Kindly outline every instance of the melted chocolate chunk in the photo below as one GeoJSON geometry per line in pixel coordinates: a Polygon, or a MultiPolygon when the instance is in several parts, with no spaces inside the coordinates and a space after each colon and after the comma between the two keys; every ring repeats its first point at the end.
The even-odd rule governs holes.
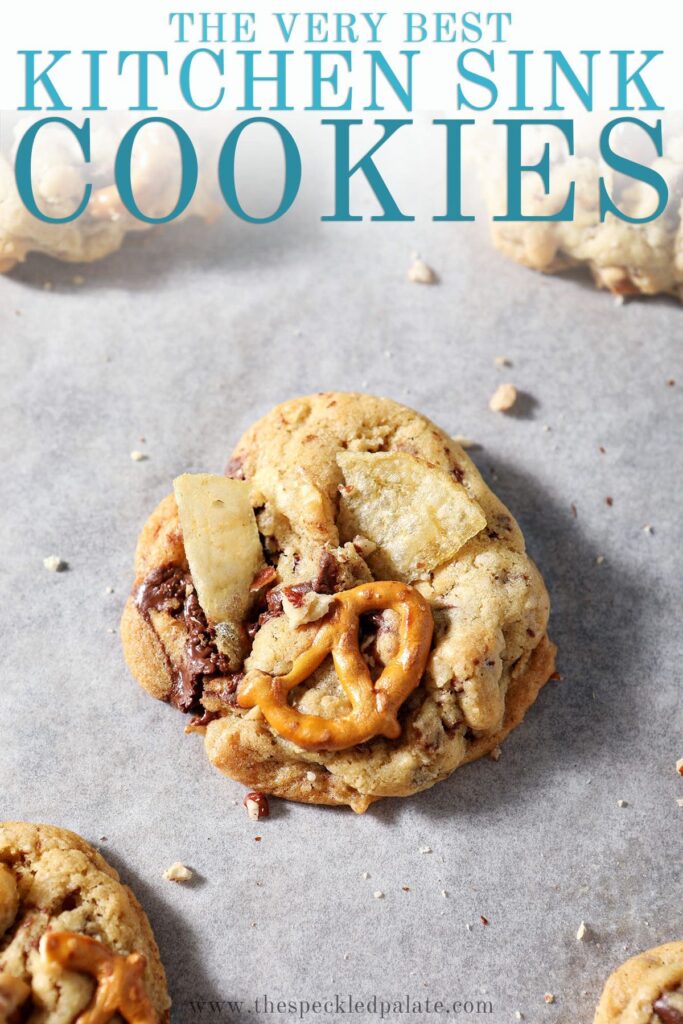
{"type": "Polygon", "coordinates": [[[201,703],[204,685],[209,679],[225,677],[229,679],[233,677],[228,660],[216,647],[214,631],[209,627],[193,587],[189,573],[176,565],[167,565],[153,569],[138,587],[135,596],[136,605],[148,624],[154,629],[149,612],[166,612],[177,618],[182,614],[187,631],[185,654],[182,665],[176,669],[164,648],[169,673],[174,681],[167,700],[181,711],[201,715],[204,710],[201,703]]]}
{"type": "Polygon", "coordinates": [[[166,565],[153,569],[139,586],[135,595],[135,602],[142,615],[149,621],[149,611],[166,611],[173,614],[182,612],[186,588],[189,581],[189,575],[181,568],[175,565],[166,565]]]}
{"type": "Polygon", "coordinates": [[[211,678],[227,676],[231,674],[228,659],[216,648],[213,630],[209,626],[194,589],[185,598],[184,611],[184,619],[188,634],[185,649],[185,660],[176,679],[176,685],[170,697],[171,702],[185,712],[201,713],[200,702],[205,682],[211,678]]]}
{"type": "Polygon", "coordinates": [[[669,1004],[667,997],[663,994],[653,1005],[653,1010],[655,1014],[663,1024],[683,1024],[683,1013],[669,1004]]]}

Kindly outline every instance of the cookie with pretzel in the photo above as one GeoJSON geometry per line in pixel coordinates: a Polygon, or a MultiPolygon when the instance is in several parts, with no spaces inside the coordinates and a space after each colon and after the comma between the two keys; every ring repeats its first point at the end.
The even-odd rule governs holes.
{"type": "Polygon", "coordinates": [[[608,979],[596,1011],[594,1024],[683,1024],[683,941],[675,941],[649,950],[630,959],[619,967],[608,979]]]}
{"type": "Polygon", "coordinates": [[[18,822],[0,822],[0,1024],[39,1019],[44,1024],[102,1024],[124,1021],[128,1024],[169,1024],[170,1002],[159,952],[147,917],[131,890],[121,883],[117,874],[95,849],[74,833],[56,827],[18,822]]]}
{"type": "Polygon", "coordinates": [[[250,428],[238,444],[224,475],[183,475],[151,516],[140,535],[135,561],[136,579],[121,622],[127,663],[143,688],[191,716],[189,730],[203,733],[209,759],[219,770],[255,790],[310,803],[347,805],[360,812],[383,796],[406,796],[432,786],[462,764],[492,751],[521,720],[554,669],[555,648],[547,637],[548,596],[515,520],[488,488],[460,445],[425,417],[390,400],[357,394],[324,393],[283,403],[250,428]]]}

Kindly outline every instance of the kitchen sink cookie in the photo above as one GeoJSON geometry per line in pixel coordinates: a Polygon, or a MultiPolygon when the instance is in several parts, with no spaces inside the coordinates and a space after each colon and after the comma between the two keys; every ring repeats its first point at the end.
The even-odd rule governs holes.
{"type": "Polygon", "coordinates": [[[662,945],[633,957],[619,967],[608,979],[596,1011],[594,1024],[683,1024],[683,940],[662,945]]]}
{"type": "MultiPolygon", "coordinates": [[[[99,260],[118,250],[128,234],[148,231],[152,225],[135,217],[123,206],[113,181],[113,165],[116,149],[128,125],[112,116],[92,122],[92,160],[86,164],[74,137],[62,129],[43,129],[37,138],[32,161],[32,185],[37,204],[44,213],[55,218],[67,217],[79,206],[87,183],[92,184],[92,193],[85,211],[76,219],[62,224],[48,223],[33,216],[26,208],[17,189],[12,158],[0,155],[0,274],[9,272],[33,251],[67,262],[90,262],[99,260]]],[[[178,186],[173,136],[161,126],[153,125],[145,128],[137,138],[132,163],[131,178],[136,201],[147,216],[161,217],[172,210],[177,200],[178,186]]],[[[212,220],[217,208],[201,183],[191,203],[178,220],[193,214],[212,220]]],[[[15,129],[17,142],[26,124],[22,121],[15,129]]]]}
{"type": "MultiPolygon", "coordinates": [[[[597,286],[622,296],[669,294],[683,301],[683,229],[681,218],[683,203],[683,140],[679,139],[668,155],[655,161],[651,166],[666,181],[669,191],[668,209],[653,222],[634,224],[608,214],[603,222],[600,218],[600,177],[607,177],[610,194],[614,195],[614,179],[598,161],[589,157],[571,158],[553,167],[551,195],[546,194],[538,175],[525,175],[523,187],[523,208],[526,216],[547,216],[557,214],[565,204],[571,184],[576,183],[574,217],[567,221],[490,222],[495,247],[515,261],[543,273],[555,273],[578,267],[587,267],[597,286]]],[[[631,183],[623,189],[618,200],[619,208],[630,217],[646,217],[652,213],[656,202],[652,188],[644,183],[631,183]]],[[[504,212],[500,201],[505,191],[495,186],[490,191],[490,208],[493,215],[504,212]]]]}
{"type": "Polygon", "coordinates": [[[547,637],[548,599],[542,579],[527,554],[519,527],[456,442],[422,415],[390,400],[357,394],[326,393],[285,402],[252,426],[239,442],[223,476],[180,476],[142,530],[135,558],[136,580],[122,618],[122,643],[131,672],[149,693],[192,715],[190,729],[204,734],[208,757],[218,769],[252,789],[310,803],[345,804],[360,812],[380,797],[409,795],[432,786],[460,765],[492,751],[521,720],[554,669],[555,648],[547,637]]]}
{"type": "Polygon", "coordinates": [[[22,1021],[39,1021],[43,1024],[105,1024],[109,1021],[125,1021],[129,1024],[169,1024],[170,1006],[164,970],[150,925],[134,895],[96,850],[74,833],[56,827],[18,822],[0,822],[0,1024],[18,1024],[22,1021]]]}

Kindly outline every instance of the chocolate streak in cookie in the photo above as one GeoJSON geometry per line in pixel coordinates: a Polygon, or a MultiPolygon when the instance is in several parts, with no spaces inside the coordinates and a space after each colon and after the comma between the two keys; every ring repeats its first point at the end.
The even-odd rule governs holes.
{"type": "Polygon", "coordinates": [[[217,648],[214,635],[199,604],[189,573],[177,565],[167,565],[153,569],[138,587],[135,593],[135,604],[147,623],[154,629],[150,612],[165,612],[177,618],[182,615],[188,633],[183,663],[178,669],[173,665],[163,644],[161,644],[174,685],[168,698],[170,703],[184,712],[201,713],[203,709],[200,703],[204,685],[209,679],[226,678],[229,682],[226,695],[234,693],[238,679],[231,671],[228,660],[217,648]]]}
{"type": "Polygon", "coordinates": [[[683,1013],[669,1004],[667,997],[664,995],[653,1004],[653,1011],[660,1021],[664,1024],[683,1024],[683,1013]]]}

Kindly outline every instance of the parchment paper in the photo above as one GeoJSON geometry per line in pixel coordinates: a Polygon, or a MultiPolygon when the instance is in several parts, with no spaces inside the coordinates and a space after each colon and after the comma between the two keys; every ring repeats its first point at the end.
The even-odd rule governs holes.
{"type": "MultiPolygon", "coordinates": [[[[96,844],[141,898],[159,939],[174,1001],[174,1020],[293,1021],[296,1013],[256,1013],[255,998],[316,1000],[335,996],[491,1001],[494,1012],[473,1019],[589,1024],[605,975],[630,954],[682,935],[680,858],[683,785],[674,768],[681,754],[681,672],[683,309],[668,300],[616,303],[579,278],[547,279],[510,264],[490,248],[484,224],[320,225],[306,208],[271,227],[248,227],[226,218],[210,228],[192,222],[135,240],[102,264],[76,268],[35,257],[0,282],[3,396],[0,414],[3,475],[0,575],[4,616],[0,722],[1,817],[51,822],[74,829],[96,844]],[[141,692],[124,667],[117,630],[138,530],[175,475],[186,470],[221,471],[233,443],[252,420],[286,397],[326,389],[358,389],[387,395],[418,408],[450,430],[480,442],[473,457],[521,524],[550,590],[563,680],[549,684],[496,763],[485,759],[414,799],[377,803],[367,814],[273,802],[269,821],[250,823],[241,804],[244,790],[210,767],[198,738],[183,735],[184,718],[141,692]],[[512,415],[490,413],[487,401],[498,384],[509,379],[524,393],[512,415]],[[405,279],[414,249],[437,269],[441,284],[424,288],[405,279]],[[176,859],[192,867],[196,880],[182,887],[163,880],[162,871],[176,859]],[[52,553],[69,562],[68,572],[48,573],[41,561],[52,553]],[[209,1006],[211,1000],[243,1000],[241,1011],[209,1006]],[[589,928],[583,943],[574,937],[582,919],[589,928]]],[[[377,1021],[371,1010],[352,1016],[334,1011],[303,1019],[377,1021]]],[[[391,1010],[389,1021],[437,1020],[425,1011],[408,1017],[391,1010]]]]}

